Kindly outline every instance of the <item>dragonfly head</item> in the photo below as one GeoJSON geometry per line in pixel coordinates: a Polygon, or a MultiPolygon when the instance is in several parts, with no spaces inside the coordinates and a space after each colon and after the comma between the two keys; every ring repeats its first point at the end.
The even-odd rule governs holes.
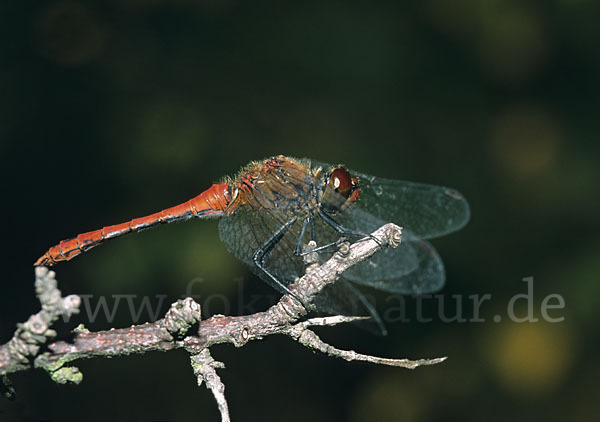
{"type": "Polygon", "coordinates": [[[359,198],[358,180],[350,175],[350,173],[341,165],[333,169],[325,182],[324,189],[321,199],[321,206],[322,210],[330,214],[335,214],[339,212],[343,212],[347,207],[359,198]]]}

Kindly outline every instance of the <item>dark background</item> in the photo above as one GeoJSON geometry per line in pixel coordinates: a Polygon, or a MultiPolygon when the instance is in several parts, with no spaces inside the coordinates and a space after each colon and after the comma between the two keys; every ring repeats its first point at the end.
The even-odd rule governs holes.
{"type": "MultiPolygon", "coordinates": [[[[74,234],[154,212],[190,198],[247,162],[279,153],[337,163],[378,176],[447,185],[459,189],[471,203],[472,220],[464,230],[434,242],[447,265],[446,306],[452,306],[451,295],[492,294],[481,310],[483,323],[442,323],[432,302],[425,306],[434,321],[389,324],[390,335],[379,338],[350,326],[318,331],[335,346],[391,357],[450,357],[444,364],[413,371],[346,362],[310,352],[289,339],[274,337],[236,349],[230,346],[215,347],[212,354],[228,366],[221,373],[234,420],[394,421],[399,420],[589,420],[599,413],[598,319],[600,312],[599,179],[600,5],[588,0],[533,1],[309,2],[163,1],[115,0],[102,2],[64,1],[1,2],[0,7],[0,132],[3,264],[0,304],[0,341],[7,342],[16,325],[40,308],[33,291],[33,261],[48,247],[74,234]],[[526,291],[522,277],[534,276],[534,315],[539,318],[544,296],[560,293],[567,306],[550,314],[564,322],[514,323],[505,318],[510,297],[526,291]],[[491,318],[497,314],[505,316],[499,324],[491,318]]],[[[163,306],[185,294],[189,281],[201,277],[194,294],[216,298],[213,313],[228,311],[217,304],[225,297],[235,315],[238,303],[256,294],[274,294],[226,251],[218,238],[216,221],[191,221],[125,237],[56,268],[62,292],[108,296],[118,294],[157,295],[168,295],[163,306]]],[[[219,420],[213,397],[204,387],[197,388],[184,351],[77,363],[85,376],[81,386],[58,386],[39,370],[12,375],[19,400],[0,402],[0,420],[219,420]]],[[[76,317],[92,329],[129,326],[133,320],[122,306],[114,322],[76,317]]],[[[517,314],[526,315],[525,301],[518,301],[517,314]]],[[[408,298],[408,316],[414,316],[414,303],[408,298]]]]}

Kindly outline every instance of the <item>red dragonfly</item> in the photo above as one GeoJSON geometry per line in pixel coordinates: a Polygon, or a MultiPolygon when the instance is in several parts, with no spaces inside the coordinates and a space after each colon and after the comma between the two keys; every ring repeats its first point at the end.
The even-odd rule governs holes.
{"type": "Polygon", "coordinates": [[[278,156],[259,162],[253,162],[241,170],[237,176],[212,186],[191,200],[148,216],[82,234],[51,247],[35,264],[49,266],[68,260],[110,239],[132,232],[140,231],[160,224],[189,219],[221,216],[219,227],[220,237],[232,254],[250,266],[255,273],[281,292],[290,293],[288,285],[304,274],[306,244],[313,240],[321,260],[328,259],[342,240],[364,237],[385,223],[392,222],[404,228],[400,247],[381,251],[369,260],[353,267],[344,273],[344,278],[326,290],[316,307],[331,312],[355,312],[359,306],[378,320],[376,313],[358,290],[346,280],[394,293],[415,294],[434,292],[443,286],[445,279],[443,264],[435,249],[425,240],[458,230],[466,224],[470,214],[468,204],[461,194],[450,188],[379,178],[312,160],[278,156]]]}

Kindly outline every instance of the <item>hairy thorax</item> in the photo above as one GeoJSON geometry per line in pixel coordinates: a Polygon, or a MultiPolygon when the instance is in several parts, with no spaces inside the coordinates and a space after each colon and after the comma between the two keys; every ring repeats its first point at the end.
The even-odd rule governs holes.
{"type": "Polygon", "coordinates": [[[311,169],[309,164],[307,163],[281,156],[277,156],[266,161],[258,163],[253,163],[241,172],[235,184],[231,186],[233,198],[226,212],[229,216],[241,207],[246,206],[257,209],[266,209],[283,208],[299,210],[307,210],[318,207],[321,185],[319,176],[321,169],[311,169]]]}

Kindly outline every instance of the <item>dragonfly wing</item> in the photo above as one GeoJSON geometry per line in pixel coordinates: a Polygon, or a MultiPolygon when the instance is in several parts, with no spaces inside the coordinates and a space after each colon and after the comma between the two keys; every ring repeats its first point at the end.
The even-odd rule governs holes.
{"type": "Polygon", "coordinates": [[[409,246],[416,257],[417,265],[413,270],[400,275],[395,274],[391,276],[380,269],[392,266],[395,261],[403,259],[402,252],[395,249],[390,249],[378,253],[369,261],[361,263],[344,273],[345,277],[359,284],[367,285],[377,289],[393,293],[410,294],[423,294],[436,292],[442,288],[445,282],[445,273],[443,264],[436,250],[425,240],[404,243],[409,246]]]}
{"type": "Polygon", "coordinates": [[[323,289],[313,302],[318,309],[332,315],[357,316],[366,316],[371,318],[369,320],[361,321],[357,323],[361,328],[364,328],[376,334],[386,335],[387,331],[381,318],[374,307],[360,290],[347,280],[341,277],[335,283],[328,286],[323,289]]]}
{"type": "Polygon", "coordinates": [[[352,173],[359,178],[360,197],[357,202],[358,206],[384,221],[392,222],[410,230],[415,236],[425,239],[438,237],[458,230],[466,224],[470,216],[470,211],[467,201],[459,192],[453,189],[439,186],[378,178],[359,173],[352,173]]]}
{"type": "MultiPolygon", "coordinates": [[[[254,254],[272,235],[280,227],[285,223],[285,217],[265,209],[257,210],[248,207],[237,210],[235,214],[219,220],[219,233],[222,240],[231,253],[249,266],[252,272],[280,292],[285,293],[273,280],[255,265],[252,258],[254,254]]],[[[341,278],[335,283],[326,287],[315,299],[314,303],[318,310],[329,314],[355,316],[369,316],[372,320],[359,324],[368,330],[385,335],[386,330],[377,312],[360,291],[348,281],[341,278]]],[[[293,254],[301,225],[297,221],[290,228],[287,234],[277,244],[265,262],[266,267],[273,274],[285,285],[289,285],[305,273],[305,266],[302,258],[293,254]]],[[[316,224],[324,241],[334,240],[339,235],[319,220],[316,224]]],[[[320,257],[321,261],[329,258],[332,254],[324,254],[320,257]]]]}
{"type": "MultiPolygon", "coordinates": [[[[441,259],[431,244],[423,240],[408,228],[402,228],[402,242],[395,248],[387,248],[378,252],[368,260],[361,262],[344,272],[344,276],[351,281],[393,293],[413,294],[430,293],[441,289],[445,282],[444,268],[441,259]]],[[[351,206],[348,210],[336,217],[339,222],[346,227],[369,234],[387,222],[360,208],[351,206]]]]}
{"type": "MultiPolygon", "coordinates": [[[[458,230],[466,224],[470,217],[470,210],[467,201],[458,191],[446,187],[396,180],[379,178],[351,170],[347,170],[359,180],[359,198],[356,205],[385,222],[392,222],[404,228],[410,229],[414,235],[422,239],[435,238],[458,230]]],[[[330,169],[332,165],[312,161],[312,165],[330,169]]]]}
{"type": "MultiPolygon", "coordinates": [[[[305,274],[306,265],[302,256],[295,255],[295,251],[306,215],[306,211],[295,214],[299,210],[279,208],[261,208],[255,204],[238,208],[233,214],[219,220],[219,234],[221,239],[231,253],[250,267],[253,272],[263,280],[282,293],[287,293],[263,271],[257,267],[253,259],[256,252],[285,224],[295,217],[296,221],[290,225],[285,233],[266,256],[264,263],[265,268],[283,284],[287,286],[295,282],[297,278],[305,274]]],[[[317,217],[314,224],[320,244],[332,243],[339,239],[340,235],[323,221],[317,217]]],[[[332,247],[330,251],[319,253],[318,258],[321,263],[330,258],[335,249],[332,247]]],[[[311,238],[308,233],[304,235],[303,244],[311,238]]]]}
{"type": "MultiPolygon", "coordinates": [[[[241,207],[233,215],[222,218],[219,222],[219,234],[221,239],[232,254],[250,267],[253,272],[270,285],[281,292],[285,293],[281,287],[256,266],[253,260],[254,253],[287,221],[288,217],[284,215],[278,215],[267,210],[256,210],[250,207],[241,207]]],[[[281,239],[266,259],[265,264],[273,275],[284,285],[288,285],[294,282],[296,278],[304,274],[304,264],[301,258],[294,255],[295,241],[297,237],[296,233],[300,230],[300,222],[296,222],[289,230],[288,234],[281,239]]]]}

